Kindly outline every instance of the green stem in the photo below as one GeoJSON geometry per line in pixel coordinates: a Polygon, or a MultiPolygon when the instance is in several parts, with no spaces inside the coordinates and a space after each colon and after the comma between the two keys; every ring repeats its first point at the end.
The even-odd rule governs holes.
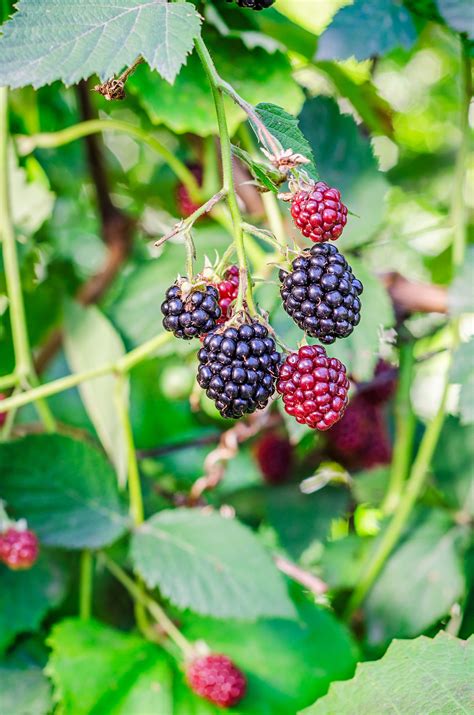
{"type": "Polygon", "coordinates": [[[446,403],[449,386],[449,370],[440,406],[435,416],[427,428],[423,438],[408,481],[392,519],[383,534],[374,553],[370,555],[370,561],[349,601],[346,613],[348,619],[361,604],[370,590],[390,554],[396,545],[406,525],[416,502],[422,491],[429,468],[445,418],[446,403]]]}
{"type": "Polygon", "coordinates": [[[130,508],[130,514],[135,526],[139,526],[144,521],[144,511],[140,477],[131,423],[129,415],[127,400],[125,393],[125,382],[123,374],[119,374],[116,379],[116,387],[115,392],[116,406],[122,427],[127,449],[127,468],[130,508]]]}
{"type": "Polygon", "coordinates": [[[451,215],[454,228],[453,255],[452,259],[454,267],[457,268],[462,265],[465,253],[466,237],[466,209],[464,197],[464,181],[470,141],[469,122],[469,113],[473,87],[472,86],[471,61],[468,40],[461,36],[461,60],[462,98],[460,116],[461,142],[458,151],[453,184],[453,196],[451,210],[451,215]]]}
{"type": "Polygon", "coordinates": [[[105,565],[108,569],[130,594],[134,600],[147,609],[156,621],[160,624],[163,629],[182,651],[187,656],[191,656],[193,652],[192,646],[185,637],[174,624],[160,605],[140,589],[132,579],[112,560],[102,552],[101,557],[105,565]]]}
{"type": "Polygon", "coordinates": [[[185,185],[193,200],[201,202],[201,190],[195,177],[192,173],[171,151],[158,140],[139,127],[120,120],[112,119],[94,119],[79,123],[56,132],[38,134],[34,136],[20,136],[16,138],[20,153],[27,154],[38,148],[56,148],[89,135],[106,131],[120,131],[131,135],[147,144],[163,158],[181,182],[185,185]]]}
{"type": "Polygon", "coordinates": [[[217,72],[208,50],[202,39],[198,38],[196,42],[196,49],[210,83],[215,105],[220,138],[224,189],[227,191],[227,201],[232,219],[234,240],[240,272],[239,294],[237,300],[235,310],[243,309],[245,301],[250,312],[254,314],[256,313],[252,292],[244,243],[244,235],[242,229],[242,218],[239,209],[233,174],[231,144],[227,123],[223,98],[222,81],[217,72]]]}
{"type": "Polygon", "coordinates": [[[203,157],[204,170],[203,173],[202,192],[206,198],[211,196],[217,193],[220,183],[219,169],[216,142],[216,138],[212,135],[203,139],[204,148],[203,157]]]}
{"type": "Polygon", "coordinates": [[[413,341],[409,340],[401,344],[400,351],[399,381],[395,403],[395,420],[396,424],[395,439],[388,489],[381,507],[384,514],[389,515],[396,509],[403,491],[403,486],[408,475],[412,457],[416,423],[416,419],[411,406],[410,393],[413,375],[414,360],[413,341]]]}
{"type": "Polygon", "coordinates": [[[93,565],[93,556],[91,551],[86,549],[82,551],[80,559],[80,579],[79,602],[79,615],[82,620],[87,620],[91,619],[92,603],[93,565]]]}
{"type": "Polygon", "coordinates": [[[0,377],[0,390],[7,389],[14,387],[18,384],[19,380],[16,374],[13,373],[11,374],[0,377]]]}

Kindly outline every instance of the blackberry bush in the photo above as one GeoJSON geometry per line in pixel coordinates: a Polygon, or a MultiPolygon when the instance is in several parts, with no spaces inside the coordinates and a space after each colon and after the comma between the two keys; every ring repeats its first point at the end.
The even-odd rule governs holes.
{"type": "Polygon", "coordinates": [[[359,297],[363,290],[362,283],[353,275],[352,270],[343,255],[338,252],[333,244],[317,244],[297,257],[292,263],[292,270],[288,272],[282,269],[280,273],[281,293],[285,310],[305,333],[320,340],[323,344],[331,344],[338,338],[348,337],[360,321],[361,304],[359,297]]]}
{"type": "Polygon", "coordinates": [[[328,357],[324,348],[320,346],[303,346],[298,351],[288,355],[280,369],[277,390],[282,395],[286,412],[295,418],[300,423],[321,431],[326,431],[342,418],[348,403],[348,392],[350,384],[346,374],[346,368],[338,359],[328,357]]]}
{"type": "Polygon", "coordinates": [[[267,328],[256,319],[236,327],[215,330],[204,339],[203,348],[198,352],[199,365],[197,379],[200,386],[205,390],[209,398],[213,400],[222,416],[228,418],[238,418],[251,413],[266,406],[274,392],[280,358],[274,339],[269,336],[267,328]]]}
{"type": "Polygon", "coordinates": [[[161,306],[161,311],[164,316],[163,323],[164,328],[175,335],[175,337],[187,340],[207,334],[215,328],[221,316],[221,310],[218,303],[219,293],[216,287],[209,285],[202,288],[195,287],[184,293],[178,282],[170,287],[166,293],[166,299],[161,306]]]}
{"type": "Polygon", "coordinates": [[[211,654],[194,659],[189,665],[187,671],[187,679],[190,687],[196,694],[222,708],[231,708],[242,700],[246,692],[247,685],[245,676],[227,656],[219,654],[211,654]]]}
{"type": "Polygon", "coordinates": [[[317,243],[325,242],[330,240],[335,241],[340,237],[347,222],[347,208],[341,201],[340,193],[337,189],[329,187],[325,182],[320,181],[314,184],[309,188],[300,190],[294,195],[291,206],[291,214],[297,227],[302,233],[306,237],[317,243]]]}

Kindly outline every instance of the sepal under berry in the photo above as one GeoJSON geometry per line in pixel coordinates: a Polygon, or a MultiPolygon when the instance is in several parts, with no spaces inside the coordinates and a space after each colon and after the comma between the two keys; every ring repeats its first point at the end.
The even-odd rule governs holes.
{"type": "Polygon", "coordinates": [[[195,658],[188,664],[186,675],[189,686],[196,694],[222,708],[230,708],[240,702],[246,693],[247,683],[245,676],[235,664],[226,655],[210,653],[211,654],[195,658]]]}
{"type": "Polygon", "coordinates": [[[277,390],[283,397],[285,411],[300,423],[321,431],[326,431],[342,418],[348,403],[348,393],[350,384],[346,374],[346,368],[338,359],[328,357],[324,348],[320,346],[303,346],[299,350],[288,355],[281,367],[277,384],[277,390]]]}
{"type": "Polygon", "coordinates": [[[175,337],[187,340],[205,335],[215,328],[221,316],[221,310],[218,303],[219,297],[218,289],[211,285],[204,285],[200,287],[190,287],[189,291],[183,289],[184,283],[178,281],[166,291],[166,298],[161,307],[161,311],[164,316],[163,325],[166,330],[173,333],[175,337]]]}
{"type": "Polygon", "coordinates": [[[4,532],[0,534],[0,560],[9,568],[13,570],[25,570],[31,568],[38,558],[39,550],[39,544],[37,536],[33,531],[26,529],[21,529],[15,526],[10,526],[4,532]]]}
{"type": "Polygon", "coordinates": [[[363,290],[362,283],[353,275],[352,270],[345,258],[332,244],[316,244],[311,249],[300,254],[292,263],[291,271],[280,270],[281,294],[285,310],[305,333],[320,340],[323,344],[331,344],[338,338],[348,337],[360,321],[361,303],[359,297],[363,290]]]}
{"type": "Polygon", "coordinates": [[[292,199],[291,214],[297,227],[303,235],[314,242],[319,243],[331,240],[335,241],[340,237],[347,222],[347,207],[342,203],[340,193],[337,189],[329,187],[325,182],[319,181],[307,189],[303,189],[297,192],[292,199]]]}

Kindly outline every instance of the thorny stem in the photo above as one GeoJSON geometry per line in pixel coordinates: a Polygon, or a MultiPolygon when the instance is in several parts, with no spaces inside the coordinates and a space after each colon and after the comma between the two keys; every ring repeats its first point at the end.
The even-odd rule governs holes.
{"type": "Polygon", "coordinates": [[[414,362],[413,341],[407,340],[400,345],[399,381],[395,403],[396,436],[394,445],[389,484],[387,492],[381,507],[383,513],[389,515],[395,510],[400,499],[411,462],[416,423],[416,419],[411,406],[410,390],[412,382],[414,362]]]}
{"type": "MultiPolygon", "coordinates": [[[[9,312],[15,358],[15,372],[21,385],[36,385],[38,380],[34,370],[26,324],[26,319],[15,238],[11,213],[11,207],[9,191],[9,161],[8,100],[8,89],[0,86],[0,236],[2,244],[6,283],[9,302],[9,312]]],[[[55,431],[55,421],[53,416],[45,402],[37,402],[36,408],[47,431],[55,431]]]]}
{"type": "Polygon", "coordinates": [[[226,196],[227,191],[223,188],[197,209],[187,218],[177,223],[171,231],[154,243],[155,247],[159,247],[172,238],[178,235],[186,233],[193,225],[199,217],[209,212],[226,196]]]}
{"type": "Polygon", "coordinates": [[[79,608],[79,615],[82,620],[87,620],[91,618],[92,604],[92,593],[93,571],[93,556],[90,550],[84,549],[81,554],[80,561],[79,608]]]}
{"type": "Polygon", "coordinates": [[[78,123],[57,132],[35,134],[34,136],[17,136],[16,139],[19,151],[22,155],[28,154],[38,148],[46,149],[59,147],[89,135],[106,131],[120,131],[128,134],[142,141],[159,154],[172,170],[177,177],[186,187],[192,199],[198,203],[201,199],[201,190],[193,173],[163,144],[157,139],[141,128],[126,122],[115,119],[93,119],[78,123]]]}
{"type": "Polygon", "coordinates": [[[185,656],[191,657],[193,653],[193,649],[190,643],[174,624],[160,605],[153,599],[141,590],[122,568],[121,568],[111,559],[106,554],[102,553],[101,558],[106,567],[112,574],[124,587],[129,592],[133,599],[147,609],[157,622],[182,651],[185,656]]]}
{"type": "Polygon", "coordinates": [[[223,99],[221,81],[208,50],[200,37],[196,41],[196,49],[210,83],[214,100],[220,136],[224,188],[227,192],[227,201],[232,219],[233,227],[234,242],[238,260],[240,273],[239,292],[235,308],[236,312],[243,308],[245,301],[251,314],[256,314],[256,309],[254,304],[251,285],[248,274],[248,266],[244,244],[244,237],[241,224],[242,220],[238,204],[233,174],[231,145],[223,99]]]}

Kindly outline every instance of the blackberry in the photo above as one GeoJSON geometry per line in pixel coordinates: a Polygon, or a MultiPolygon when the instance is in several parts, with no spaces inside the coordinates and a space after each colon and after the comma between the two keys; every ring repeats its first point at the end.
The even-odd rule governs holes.
{"type": "Polygon", "coordinates": [[[284,482],[287,478],[292,465],[293,457],[293,449],[291,444],[288,439],[272,432],[260,438],[255,446],[255,455],[264,479],[268,484],[275,485],[284,482]]]}
{"type": "Polygon", "coordinates": [[[20,529],[17,527],[9,527],[6,531],[0,534],[0,561],[3,561],[11,570],[20,570],[29,569],[34,564],[38,557],[39,549],[38,539],[35,533],[27,529],[20,529]]]}
{"type": "Polygon", "coordinates": [[[324,348],[320,346],[304,346],[288,356],[280,369],[277,390],[283,397],[285,411],[300,423],[321,431],[327,430],[342,417],[348,403],[348,392],[350,383],[346,375],[346,368],[338,359],[328,357],[324,348]]]}
{"type": "Polygon", "coordinates": [[[219,293],[219,306],[222,312],[222,315],[218,322],[221,323],[225,322],[230,316],[230,305],[237,299],[239,286],[239,268],[235,265],[231,265],[224,275],[224,280],[217,284],[217,288],[219,293]]]}
{"type": "Polygon", "coordinates": [[[221,310],[218,304],[219,294],[217,288],[211,285],[201,288],[194,288],[184,294],[177,281],[166,291],[166,299],[161,306],[161,310],[164,316],[163,323],[164,328],[174,334],[178,338],[188,340],[208,333],[214,329],[221,315],[221,310]]]}
{"type": "Polygon", "coordinates": [[[187,669],[187,680],[191,688],[195,693],[222,708],[229,708],[237,704],[245,696],[247,685],[246,679],[244,675],[227,656],[219,654],[211,654],[193,659],[187,669]]]}
{"type": "Polygon", "coordinates": [[[236,419],[265,407],[274,392],[279,363],[281,358],[273,338],[269,337],[267,328],[256,320],[223,330],[219,329],[208,335],[203,342],[203,348],[198,352],[199,365],[197,379],[200,386],[205,389],[208,397],[214,400],[217,408],[223,417],[236,419]]]}
{"type": "Polygon", "coordinates": [[[340,193],[337,189],[329,187],[326,183],[321,181],[316,183],[309,188],[297,192],[293,198],[291,208],[291,213],[295,223],[305,237],[309,238],[314,242],[320,243],[330,240],[337,240],[342,233],[347,221],[347,208],[340,200],[340,193]]]}
{"type": "Polygon", "coordinates": [[[331,344],[338,338],[348,337],[360,321],[360,311],[361,305],[359,297],[363,290],[362,283],[352,274],[352,270],[343,255],[338,252],[333,244],[317,244],[297,257],[293,262],[291,271],[280,270],[281,294],[285,310],[302,330],[311,336],[317,338],[324,344],[331,344]]]}
{"type": "MultiPolygon", "coordinates": [[[[236,3],[239,7],[244,8],[252,9],[258,11],[262,11],[260,10],[266,9],[272,6],[276,0],[235,0],[236,3]]],[[[233,2],[234,0],[227,0],[227,2],[233,2]]]]}

